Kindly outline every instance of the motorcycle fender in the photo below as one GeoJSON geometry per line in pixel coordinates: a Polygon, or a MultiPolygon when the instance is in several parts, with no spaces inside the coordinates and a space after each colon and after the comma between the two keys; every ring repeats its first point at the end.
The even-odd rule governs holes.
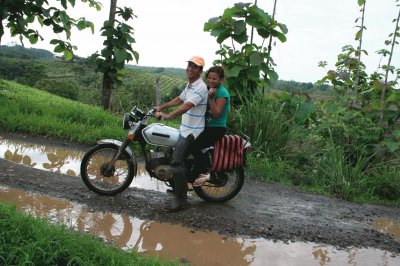
{"type": "MultiPolygon", "coordinates": [[[[132,163],[134,164],[135,169],[134,176],[137,176],[137,171],[138,167],[137,166],[137,162],[136,157],[130,147],[129,146],[125,148],[125,151],[130,155],[132,163]]],[[[103,139],[96,142],[99,144],[112,144],[118,147],[120,147],[122,146],[122,142],[117,140],[111,139],[103,139]]]]}

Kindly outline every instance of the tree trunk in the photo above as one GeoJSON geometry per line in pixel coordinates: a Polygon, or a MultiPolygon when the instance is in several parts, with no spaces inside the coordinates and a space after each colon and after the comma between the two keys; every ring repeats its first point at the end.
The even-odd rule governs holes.
{"type": "Polygon", "coordinates": [[[387,68],[386,68],[384,85],[381,96],[381,108],[379,118],[379,123],[381,127],[385,127],[384,118],[384,114],[386,107],[385,101],[386,99],[386,94],[388,86],[388,80],[389,70],[391,65],[391,61],[393,56],[394,47],[396,43],[396,37],[398,33],[399,29],[400,13],[400,8],[399,10],[398,17],[397,17],[395,30],[393,36],[390,55],[388,61],[387,68]]]}
{"type": "Polygon", "coordinates": [[[354,86],[356,95],[356,103],[358,102],[359,92],[358,94],[358,90],[360,71],[361,54],[362,46],[362,41],[364,28],[365,10],[366,5],[366,1],[365,1],[362,8],[362,12],[361,31],[359,42],[358,50],[357,65],[357,69],[354,86]]]}
{"type": "Polygon", "coordinates": [[[161,102],[161,96],[160,81],[160,75],[157,79],[156,84],[156,106],[160,106],[161,102]]]}
{"type": "Polygon", "coordinates": [[[111,108],[111,100],[110,102],[112,91],[112,83],[110,79],[107,75],[107,73],[104,73],[103,77],[102,88],[102,96],[101,101],[103,109],[108,110],[111,108]]]}
{"type": "MultiPolygon", "coordinates": [[[[111,78],[110,79],[111,69],[106,69],[103,75],[102,94],[102,98],[101,102],[102,106],[105,110],[109,110],[111,106],[111,98],[113,86],[113,82],[111,78]]],[[[117,0],[111,0],[110,3],[110,7],[109,20],[112,24],[113,28],[114,26],[115,17],[117,2],[117,0]]],[[[111,42],[112,37],[108,37],[108,46],[111,42]]],[[[113,57],[109,56],[106,60],[111,62],[112,58],[113,57]]]]}
{"type": "MultiPolygon", "coordinates": [[[[253,44],[253,39],[254,31],[254,27],[251,27],[251,39],[250,43],[253,44]]],[[[257,0],[255,0],[255,4],[253,5],[257,6],[257,0]]]]}
{"type": "Polygon", "coordinates": [[[0,44],[1,46],[1,41],[2,37],[4,34],[4,32],[3,19],[4,18],[0,17],[0,44]]]}
{"type": "MultiPolygon", "coordinates": [[[[271,55],[272,45],[272,34],[269,39],[268,50],[269,56],[271,55]]],[[[274,4],[273,8],[272,19],[274,22],[275,18],[276,8],[277,0],[274,0],[274,4]]],[[[269,63],[270,61],[268,57],[266,64],[267,64],[267,67],[269,67],[269,63]]],[[[263,85],[263,95],[265,95],[265,88],[263,85]]]]}

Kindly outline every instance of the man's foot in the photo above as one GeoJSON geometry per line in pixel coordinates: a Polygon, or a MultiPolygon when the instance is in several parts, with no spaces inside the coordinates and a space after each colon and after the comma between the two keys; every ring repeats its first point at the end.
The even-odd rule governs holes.
{"type": "Polygon", "coordinates": [[[186,199],[178,199],[174,198],[174,199],[168,202],[162,209],[163,211],[168,212],[174,212],[185,209],[186,208],[190,205],[189,204],[186,199]]]}
{"type": "Polygon", "coordinates": [[[192,186],[194,187],[198,187],[202,185],[207,181],[210,179],[210,175],[209,173],[207,174],[200,174],[198,178],[197,176],[197,179],[193,182],[192,186]]]}
{"type": "MultiPolygon", "coordinates": [[[[168,188],[167,190],[166,188],[166,193],[169,194],[174,195],[175,193],[175,189],[173,188],[168,188]]],[[[193,191],[193,189],[192,188],[188,186],[187,189],[187,191],[193,191]]]]}

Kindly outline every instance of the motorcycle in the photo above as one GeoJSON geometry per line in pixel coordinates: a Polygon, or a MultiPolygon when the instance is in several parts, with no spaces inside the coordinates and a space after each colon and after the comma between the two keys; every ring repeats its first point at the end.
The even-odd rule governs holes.
{"type": "MultiPolygon", "coordinates": [[[[167,186],[173,187],[173,175],[170,165],[173,150],[180,133],[178,129],[159,123],[153,123],[147,125],[148,118],[154,117],[155,111],[150,109],[146,114],[135,106],[129,113],[124,114],[123,121],[123,128],[128,130],[128,134],[123,142],[112,139],[105,139],[98,141],[96,145],[87,151],[84,156],[81,163],[81,177],[86,186],[92,191],[101,195],[115,195],[127,189],[137,174],[137,160],[133,149],[129,148],[131,144],[138,143],[141,154],[145,162],[145,168],[150,176],[165,182],[167,186]],[[151,150],[147,149],[147,144],[151,144],[151,150]]],[[[219,169],[211,172],[209,180],[202,185],[193,188],[196,194],[202,199],[209,202],[225,202],[236,196],[240,191],[244,182],[244,170],[246,154],[251,150],[251,145],[247,136],[241,134],[241,151],[243,156],[243,162],[234,168],[227,171],[219,169]]],[[[186,176],[189,184],[193,183],[197,176],[194,170],[195,160],[191,155],[185,160],[186,176]]],[[[214,147],[204,149],[209,155],[211,162],[215,162],[220,158],[215,158],[214,147]]]]}

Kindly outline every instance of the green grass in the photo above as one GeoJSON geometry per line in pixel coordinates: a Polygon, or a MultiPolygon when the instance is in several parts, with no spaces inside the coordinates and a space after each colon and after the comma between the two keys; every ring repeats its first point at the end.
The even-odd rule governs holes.
{"type": "Polygon", "coordinates": [[[43,219],[37,219],[31,215],[20,213],[12,206],[0,203],[0,265],[108,265],[178,265],[171,262],[163,261],[153,257],[144,257],[140,256],[135,252],[126,252],[117,247],[111,246],[100,240],[88,235],[83,235],[72,231],[63,226],[55,226],[43,219]]]}
{"type": "Polygon", "coordinates": [[[12,82],[0,80],[0,115],[2,118],[0,121],[0,128],[7,131],[14,132],[22,132],[62,139],[69,141],[85,144],[93,144],[97,140],[104,138],[109,138],[122,139],[126,133],[122,128],[122,119],[120,115],[117,116],[103,110],[99,107],[91,106],[56,96],[52,94],[25,86],[12,82]]]}
{"type": "Polygon", "coordinates": [[[282,160],[278,159],[258,158],[254,156],[248,156],[247,161],[246,176],[252,179],[256,179],[268,182],[278,183],[288,185],[292,185],[294,184],[292,176],[296,175],[296,170],[289,162],[282,160]]]}

